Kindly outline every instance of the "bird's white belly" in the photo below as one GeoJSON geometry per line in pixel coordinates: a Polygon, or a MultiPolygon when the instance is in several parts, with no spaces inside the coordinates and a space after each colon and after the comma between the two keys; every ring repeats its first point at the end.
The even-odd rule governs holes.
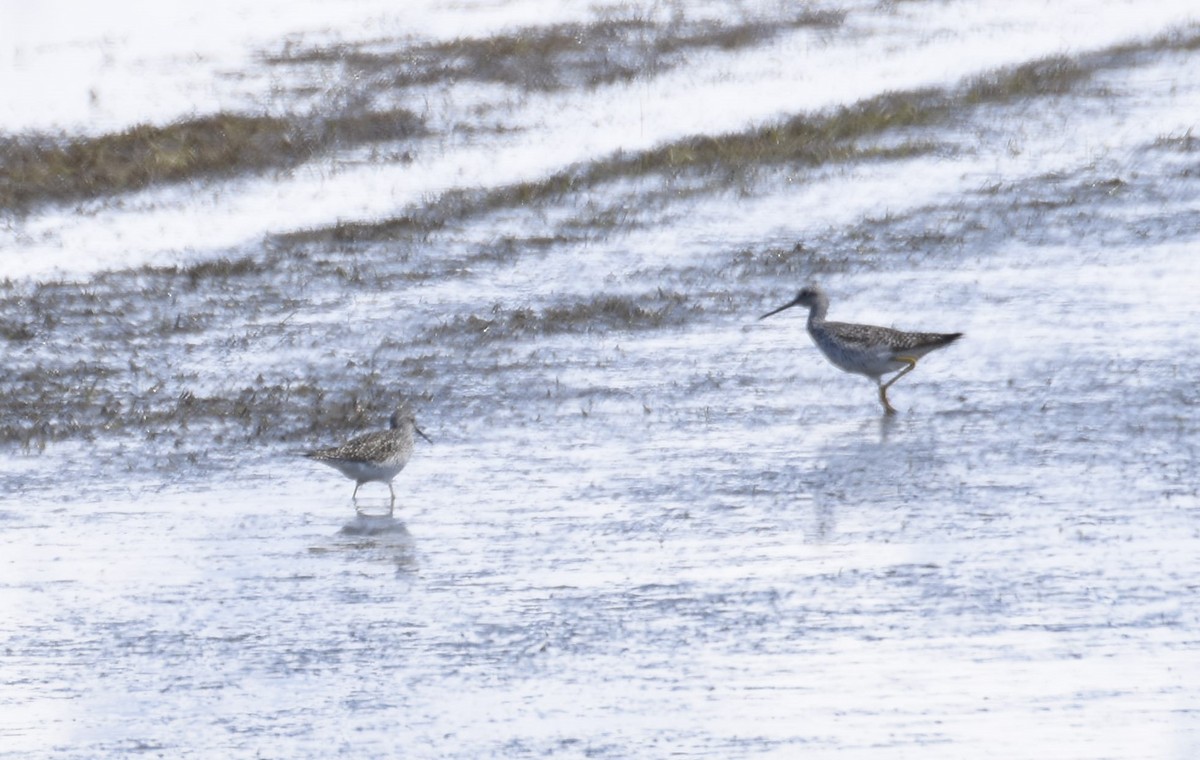
{"type": "Polygon", "coordinates": [[[859,374],[876,379],[883,375],[903,369],[907,364],[894,359],[892,350],[886,346],[873,347],[864,351],[846,351],[836,344],[829,341],[816,340],[817,346],[831,363],[844,371],[859,374]]]}
{"type": "Polygon", "coordinates": [[[398,473],[403,469],[403,464],[396,465],[392,464],[382,465],[351,461],[342,460],[328,462],[346,476],[360,482],[369,482],[373,481],[388,482],[395,478],[398,473]]]}

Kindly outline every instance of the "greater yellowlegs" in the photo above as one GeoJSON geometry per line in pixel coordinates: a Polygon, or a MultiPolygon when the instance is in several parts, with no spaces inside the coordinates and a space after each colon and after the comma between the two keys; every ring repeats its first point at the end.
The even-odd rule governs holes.
{"type": "Polygon", "coordinates": [[[832,364],[847,372],[864,375],[875,380],[879,389],[879,398],[887,414],[894,414],[895,410],[888,401],[886,390],[901,377],[913,369],[918,359],[936,349],[949,345],[961,337],[962,333],[936,333],[906,332],[884,327],[825,321],[830,300],[819,287],[810,286],[801,289],[794,300],[760,317],[760,320],[794,306],[806,306],[809,310],[807,329],[815,344],[832,364]],[[882,383],[882,376],[892,372],[899,372],[886,383],[882,383]]]}
{"type": "Polygon", "coordinates": [[[394,511],[395,495],[391,482],[409,461],[414,447],[414,431],[429,442],[433,442],[416,426],[414,414],[405,407],[391,414],[390,429],[366,434],[355,438],[340,446],[305,452],[305,456],[333,467],[357,482],[352,497],[357,509],[356,495],[360,486],[368,482],[382,482],[388,485],[391,496],[389,515],[394,511]]]}

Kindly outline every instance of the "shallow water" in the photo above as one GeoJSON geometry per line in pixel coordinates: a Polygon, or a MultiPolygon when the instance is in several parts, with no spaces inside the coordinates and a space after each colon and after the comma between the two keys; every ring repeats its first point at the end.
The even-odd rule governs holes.
{"type": "MultiPolygon", "coordinates": [[[[0,458],[0,757],[659,757],[1001,757],[1194,758],[1200,749],[1200,620],[1194,600],[1200,568],[1196,326],[1200,192],[1194,141],[1196,52],[1178,51],[1102,74],[1088,93],[980,109],[924,134],[950,149],[908,160],[766,170],[735,188],[646,203],[629,187],[464,220],[420,242],[304,249],[368,275],[340,288],[296,273],[273,293],[230,294],[232,305],[204,313],[187,291],[127,311],[147,325],[193,313],[201,326],[156,344],[149,329],[129,359],[80,320],[73,334],[6,345],[8,366],[24,369],[56,355],[143,365],[131,394],[233,393],[262,375],[316,379],[333,395],[356,391],[361,375],[378,370],[389,391],[417,398],[419,423],[431,437],[396,481],[397,513],[388,519],[384,486],[363,485],[356,518],[347,479],[296,456],[292,438],[237,436],[235,422],[141,436],[135,429],[6,450],[0,458]],[[872,384],[827,365],[806,336],[800,310],[756,320],[812,279],[832,294],[831,319],[966,333],[964,340],[928,356],[889,393],[900,414],[882,418],[872,384]],[[600,294],[652,298],[659,291],[686,295],[662,325],[633,330],[573,324],[520,331],[502,317],[521,307],[540,315],[600,294]],[[553,233],[616,204],[629,191],[624,225],[575,237],[553,233]],[[472,256],[506,236],[517,243],[507,255],[472,256]]],[[[965,38],[1017,36],[1039,16],[972,22],[961,4],[906,4],[855,17],[851,35],[828,32],[832,60],[875,35],[904,42],[902,52],[965,38]]],[[[166,229],[99,205],[95,227],[63,208],[11,223],[5,243],[35,237],[88,286],[96,264],[69,240],[107,225],[140,231],[127,265],[192,257],[166,229]],[[77,227],[58,238],[33,235],[65,216],[77,227]]],[[[142,197],[200,219],[215,208],[183,188],[142,197]]],[[[304,208],[262,218],[255,234],[317,225],[304,208]]],[[[278,181],[280,194],[296,192],[292,176],[228,183],[228,193],[278,181]]],[[[257,242],[226,248],[208,239],[200,256],[254,253],[257,242]]],[[[387,170],[360,175],[363,193],[387,193],[387,170]]],[[[707,60],[713,70],[756,66],[754,54],[707,60]]],[[[1103,19],[1133,5],[1096,3],[1103,19]]]]}

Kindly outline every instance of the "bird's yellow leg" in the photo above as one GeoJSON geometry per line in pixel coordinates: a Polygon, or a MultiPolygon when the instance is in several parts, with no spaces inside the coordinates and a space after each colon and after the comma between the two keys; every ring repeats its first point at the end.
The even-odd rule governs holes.
{"type": "Polygon", "coordinates": [[[902,369],[891,379],[887,383],[880,386],[884,392],[893,384],[904,375],[913,370],[916,366],[917,358],[906,356],[896,356],[894,360],[906,363],[908,365],[902,369]]]}
{"type": "Polygon", "coordinates": [[[890,415],[895,414],[896,410],[891,406],[887,398],[886,391],[886,387],[880,383],[879,388],[879,398],[885,410],[885,414],[890,415]]]}
{"type": "Polygon", "coordinates": [[[898,356],[894,358],[898,361],[904,362],[908,365],[902,369],[892,378],[886,383],[880,383],[879,388],[880,400],[884,407],[886,414],[895,414],[896,410],[891,405],[887,398],[887,392],[888,388],[904,375],[915,368],[917,360],[915,357],[902,356],[898,356]]]}

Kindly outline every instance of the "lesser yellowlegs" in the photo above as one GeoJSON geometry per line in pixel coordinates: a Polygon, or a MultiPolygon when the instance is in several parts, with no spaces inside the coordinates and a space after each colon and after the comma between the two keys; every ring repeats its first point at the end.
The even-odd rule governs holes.
{"type": "Polygon", "coordinates": [[[829,361],[844,371],[864,375],[875,380],[879,389],[879,398],[887,415],[896,413],[886,396],[888,388],[915,367],[918,359],[936,349],[949,345],[961,337],[962,333],[936,333],[906,332],[884,327],[825,321],[830,299],[818,287],[810,286],[802,289],[792,301],[760,317],[762,319],[795,306],[806,306],[809,310],[807,329],[814,342],[829,361]],[[899,372],[886,383],[882,383],[882,375],[899,372]]]}
{"type": "Polygon", "coordinates": [[[340,446],[305,452],[305,456],[333,467],[347,477],[357,481],[352,497],[357,507],[356,496],[360,486],[368,482],[382,482],[388,485],[391,496],[389,515],[394,511],[395,495],[391,482],[409,461],[414,447],[414,431],[427,441],[432,442],[416,425],[414,414],[405,407],[392,414],[390,421],[390,429],[366,434],[355,438],[340,446]]]}

